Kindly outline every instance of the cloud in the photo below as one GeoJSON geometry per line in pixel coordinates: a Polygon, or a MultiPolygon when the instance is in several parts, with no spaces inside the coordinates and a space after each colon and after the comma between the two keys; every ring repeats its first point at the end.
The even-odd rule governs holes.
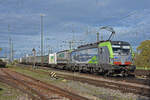
{"type": "MultiPolygon", "coordinates": [[[[150,22],[150,6],[149,8],[150,1],[148,0],[108,0],[25,0],[0,0],[0,14],[1,12],[0,19],[0,41],[4,42],[8,40],[8,36],[11,36],[13,38],[15,50],[16,50],[16,54],[22,55],[22,52],[29,52],[34,47],[38,49],[40,45],[40,35],[41,31],[40,22],[40,13],[47,15],[43,17],[44,34],[44,38],[54,38],[51,40],[49,40],[49,44],[53,47],[57,48],[61,45],[67,45],[62,48],[68,48],[67,44],[63,44],[62,41],[66,40],[70,41],[73,37],[73,32],[74,32],[76,40],[83,40],[86,42],[96,42],[96,31],[98,31],[98,28],[102,26],[110,26],[114,28],[116,32],[116,40],[123,40],[131,42],[133,46],[137,46],[142,40],[148,39],[150,22]],[[10,26],[10,32],[8,32],[8,23],[10,26]],[[87,33],[88,28],[90,32],[87,36],[87,33]]],[[[111,33],[104,30],[99,30],[104,36],[106,40],[111,33]]]]}

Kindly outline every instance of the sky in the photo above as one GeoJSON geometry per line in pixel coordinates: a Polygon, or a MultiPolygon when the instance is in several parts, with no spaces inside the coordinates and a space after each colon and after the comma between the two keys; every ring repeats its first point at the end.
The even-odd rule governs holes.
{"type": "Polygon", "coordinates": [[[9,50],[8,39],[11,38],[13,42],[14,50],[14,54],[17,58],[25,55],[26,54],[31,54],[34,47],[38,53],[40,50],[41,19],[40,14],[44,15],[43,18],[44,47],[45,55],[48,51],[48,48],[52,48],[54,52],[59,51],[65,49],[69,49],[68,41],[75,40],[74,46],[78,46],[78,45],[87,43],[96,42],[96,32],[100,32],[100,37],[103,37],[103,39],[107,39],[111,33],[105,30],[99,29],[104,26],[108,26],[113,28],[116,33],[112,40],[120,40],[129,42],[136,51],[136,48],[142,41],[150,39],[150,29],[149,31],[150,23],[150,0],[0,0],[0,47],[4,49],[0,52],[0,56],[8,55],[9,50]]]}

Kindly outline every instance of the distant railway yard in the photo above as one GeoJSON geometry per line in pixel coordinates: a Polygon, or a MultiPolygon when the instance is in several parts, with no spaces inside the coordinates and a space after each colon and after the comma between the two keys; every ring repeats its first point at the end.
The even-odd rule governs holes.
{"type": "Polygon", "coordinates": [[[150,96],[150,82],[149,75],[150,71],[148,70],[144,72],[139,70],[135,70],[135,78],[134,76],[128,77],[122,77],[118,76],[108,77],[95,74],[83,73],[69,71],[51,68],[38,66],[35,68],[31,65],[15,64],[17,65],[9,65],[8,68],[0,68],[0,100],[10,100],[9,97],[11,97],[16,98],[12,100],[21,100],[25,99],[30,100],[149,100],[150,96]],[[6,91],[10,92],[8,95],[6,91]],[[4,96],[7,95],[7,98],[4,96]],[[10,89],[9,87],[11,87],[11,91],[10,89]],[[140,74],[145,73],[142,75],[140,74]]]}

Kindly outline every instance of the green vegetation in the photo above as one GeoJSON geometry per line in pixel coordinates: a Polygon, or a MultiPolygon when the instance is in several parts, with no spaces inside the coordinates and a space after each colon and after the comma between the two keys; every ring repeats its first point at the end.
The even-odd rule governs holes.
{"type": "MultiPolygon", "coordinates": [[[[96,87],[88,84],[84,84],[80,82],[70,81],[69,80],[65,81],[63,80],[65,79],[59,78],[57,80],[55,79],[50,78],[50,77],[47,72],[49,72],[53,70],[39,69],[33,69],[30,67],[23,67],[16,65],[17,66],[11,65],[13,66],[9,66],[10,69],[25,75],[30,76],[36,79],[38,79],[47,83],[54,84],[56,86],[60,87],[69,91],[72,91],[77,93],[83,96],[91,98],[91,100],[105,100],[109,99],[118,100],[135,100],[134,97],[135,96],[128,97],[125,93],[125,96],[117,92],[113,92],[113,91],[108,93],[107,91],[111,91],[109,90],[105,90],[102,88],[96,87]],[[95,98],[96,98],[97,96],[97,99],[92,99],[95,98]],[[103,99],[98,99],[101,98],[103,99]]],[[[22,100],[21,98],[20,100],[22,100]]]]}
{"type": "Polygon", "coordinates": [[[24,94],[20,92],[20,91],[13,88],[5,84],[0,82],[0,100],[19,100],[21,96],[22,98],[24,94]]]}
{"type": "MultiPolygon", "coordinates": [[[[26,75],[29,76],[30,76],[36,79],[49,83],[57,84],[57,83],[62,81],[64,79],[59,78],[61,79],[54,80],[51,80],[49,75],[47,74],[43,74],[35,72],[34,73],[31,69],[31,71],[28,69],[21,67],[12,66],[11,68],[10,66],[8,67],[15,71],[26,75]]],[[[38,71],[45,72],[39,69],[35,69],[38,71]]]]}
{"type": "Polygon", "coordinates": [[[137,66],[136,69],[139,70],[150,70],[150,68],[148,67],[137,66]]]}
{"type": "Polygon", "coordinates": [[[135,57],[134,62],[137,67],[137,69],[143,69],[150,70],[150,40],[146,40],[142,42],[141,42],[140,46],[137,47],[137,52],[135,53],[135,57]]]}

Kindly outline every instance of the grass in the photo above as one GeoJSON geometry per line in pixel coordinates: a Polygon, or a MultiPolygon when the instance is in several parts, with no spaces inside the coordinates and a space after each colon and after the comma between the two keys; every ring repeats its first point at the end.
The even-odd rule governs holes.
{"type": "MultiPolygon", "coordinates": [[[[9,68],[17,72],[27,75],[40,80],[48,83],[54,84],[58,86],[59,84],[59,86],[63,86],[68,85],[68,87],[70,87],[69,85],[69,81],[65,82],[67,83],[62,82],[63,79],[51,80],[49,75],[48,77],[48,74],[43,74],[34,72],[29,70],[24,67],[12,66],[10,67],[9,65],[9,68]]],[[[96,88],[91,88],[87,85],[86,84],[82,84],[82,86],[80,83],[80,86],[76,87],[75,86],[71,88],[74,90],[76,90],[78,87],[79,91],[78,90],[79,94],[81,92],[81,94],[88,94],[88,96],[99,95],[103,95],[101,96],[105,95],[104,96],[103,98],[107,98],[107,94],[104,93],[96,88]],[[91,90],[89,91],[81,91],[80,89],[81,86],[81,90],[83,88],[84,88],[88,90],[91,90]]],[[[115,100],[132,100],[132,97],[131,99],[127,97],[128,98],[122,98],[121,95],[117,95],[115,94],[111,96],[110,94],[110,98],[113,98],[115,100]]],[[[48,72],[51,70],[38,69],[34,69],[37,70],[40,72],[48,72]]],[[[101,100],[103,99],[98,99],[101,100]]]]}
{"type": "Polygon", "coordinates": [[[13,88],[5,84],[0,82],[0,100],[18,100],[18,97],[22,95],[24,95],[24,94],[20,92],[20,91],[13,88]]]}
{"type": "MultiPolygon", "coordinates": [[[[61,78],[56,80],[50,79],[50,76],[47,74],[42,74],[38,73],[28,70],[27,70],[22,67],[17,67],[14,65],[7,65],[6,67],[12,70],[23,74],[34,78],[45,82],[47,83],[56,84],[62,83],[63,78],[62,80],[61,78]]],[[[28,97],[24,94],[19,91],[19,90],[12,88],[9,86],[3,83],[0,83],[0,100],[22,100],[22,98],[27,98],[24,100],[28,100],[28,97]]],[[[40,69],[35,69],[38,70],[40,69]]],[[[45,70],[41,71],[42,72],[45,70]]]]}
{"type": "MultiPolygon", "coordinates": [[[[11,66],[13,67],[8,67],[11,69],[15,71],[26,75],[34,78],[45,82],[47,83],[51,83],[56,84],[62,81],[63,79],[60,78],[56,80],[51,80],[49,75],[48,74],[44,74],[38,73],[28,70],[27,70],[22,67],[11,66]]],[[[34,70],[40,70],[38,71],[45,72],[43,71],[47,72],[48,72],[48,71],[37,69],[34,70]]]]}
{"type": "MultiPolygon", "coordinates": [[[[24,93],[20,92],[19,90],[12,87],[4,83],[0,82],[0,100],[20,100],[22,98],[26,98],[24,93]]],[[[11,67],[9,66],[11,65],[7,66],[5,67],[11,67]]]]}
{"type": "Polygon", "coordinates": [[[138,70],[150,70],[150,68],[146,68],[138,66],[135,68],[138,70]]]}

